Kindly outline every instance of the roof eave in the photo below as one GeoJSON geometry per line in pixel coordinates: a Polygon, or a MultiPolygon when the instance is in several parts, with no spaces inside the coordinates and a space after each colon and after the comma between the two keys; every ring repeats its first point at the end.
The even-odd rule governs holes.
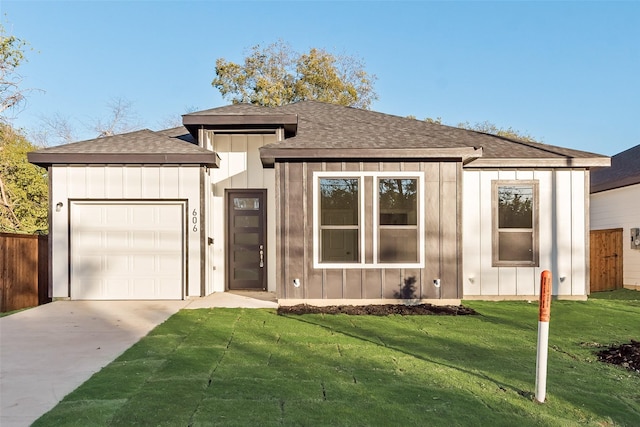
{"type": "Polygon", "coordinates": [[[58,164],[82,164],[86,165],[123,164],[145,164],[174,165],[197,165],[215,168],[219,167],[220,158],[215,152],[207,153],[52,153],[32,152],[27,154],[27,158],[29,162],[38,166],[45,167],[58,164]]]}
{"type": "Polygon", "coordinates": [[[628,177],[624,179],[616,180],[616,181],[592,184],[590,188],[590,193],[593,194],[606,191],[627,187],[635,185],[640,184],[640,176],[636,176],[632,177],[628,177]]]}
{"type": "Polygon", "coordinates": [[[568,157],[566,158],[482,158],[474,159],[466,164],[465,167],[470,168],[489,168],[512,167],[534,167],[538,168],[542,167],[565,168],[578,168],[609,167],[611,164],[611,159],[608,157],[596,157],[582,158],[568,157]]]}
{"type": "Polygon", "coordinates": [[[421,160],[427,159],[434,160],[467,162],[482,156],[482,148],[465,147],[461,148],[421,148],[389,149],[329,148],[281,148],[264,146],[260,148],[260,154],[263,166],[272,168],[276,161],[330,160],[334,159],[344,161],[350,160],[361,161],[388,159],[421,160]]]}
{"type": "Polygon", "coordinates": [[[182,116],[183,120],[183,124],[192,135],[197,138],[197,130],[201,128],[236,128],[241,129],[245,128],[249,129],[257,127],[275,128],[283,127],[287,133],[296,134],[298,123],[298,114],[253,114],[213,114],[209,115],[187,114],[182,116]]]}

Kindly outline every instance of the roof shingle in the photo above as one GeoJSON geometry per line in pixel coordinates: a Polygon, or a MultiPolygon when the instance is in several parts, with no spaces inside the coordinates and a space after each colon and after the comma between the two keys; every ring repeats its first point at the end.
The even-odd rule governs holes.
{"type": "Polygon", "coordinates": [[[615,155],[611,159],[611,167],[592,171],[591,176],[591,193],[599,192],[623,187],[640,183],[640,144],[615,155]]]}
{"type": "Polygon", "coordinates": [[[179,164],[200,164],[212,166],[217,165],[217,155],[189,141],[191,137],[184,127],[180,127],[160,132],[156,132],[146,129],[123,134],[83,141],[47,148],[28,154],[29,162],[43,166],[54,164],[77,164],[127,163],[162,164],[166,163],[179,164]]]}

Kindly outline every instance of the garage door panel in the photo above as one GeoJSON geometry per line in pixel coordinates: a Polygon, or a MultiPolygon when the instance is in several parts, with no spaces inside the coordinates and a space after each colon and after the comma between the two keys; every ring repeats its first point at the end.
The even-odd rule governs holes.
{"type": "Polygon", "coordinates": [[[151,271],[155,271],[156,267],[155,256],[147,254],[136,254],[131,256],[132,262],[132,269],[131,273],[137,275],[144,277],[151,271]]]}
{"type": "MultiPolygon", "coordinates": [[[[123,250],[127,248],[128,244],[128,234],[130,234],[125,231],[111,230],[107,230],[100,234],[106,240],[105,245],[96,244],[95,247],[103,249],[107,249],[112,252],[116,252],[119,250],[123,250]]],[[[97,238],[95,243],[98,243],[103,239],[97,238]]]]}
{"type": "Polygon", "coordinates": [[[76,233],[77,244],[89,249],[95,246],[96,244],[99,245],[102,240],[103,233],[99,231],[84,230],[80,230],[79,229],[80,233],[76,233]]]}
{"type": "Polygon", "coordinates": [[[77,202],[72,204],[71,219],[71,298],[76,299],[182,299],[183,295],[185,266],[184,215],[185,208],[183,203],[77,202]]]}
{"type": "MultiPolygon", "coordinates": [[[[133,246],[138,250],[143,250],[152,251],[158,248],[156,240],[156,235],[159,233],[155,231],[136,231],[132,233],[133,242],[133,246]]],[[[174,241],[176,236],[174,234],[172,242],[165,242],[169,244],[174,241]]]]}
{"type": "Polygon", "coordinates": [[[100,255],[95,255],[88,253],[86,253],[83,255],[76,256],[73,265],[73,270],[77,275],[86,277],[88,275],[92,274],[93,272],[102,270],[103,257],[100,255]]]}
{"type": "Polygon", "coordinates": [[[168,274],[178,268],[180,268],[180,265],[178,261],[175,256],[169,255],[160,255],[158,257],[159,269],[160,273],[164,274],[168,274]]]}
{"type": "Polygon", "coordinates": [[[105,266],[104,271],[102,270],[100,271],[101,275],[106,271],[129,271],[129,257],[125,255],[113,255],[106,257],[102,257],[105,262],[105,266]]]}
{"type": "Polygon", "coordinates": [[[131,209],[131,225],[145,227],[145,224],[158,224],[157,216],[158,218],[157,208],[150,206],[138,206],[131,209]]]}
{"type": "Polygon", "coordinates": [[[96,206],[92,208],[95,212],[96,218],[102,218],[104,224],[116,224],[125,223],[127,220],[128,211],[119,208],[121,207],[116,205],[110,206],[103,206],[96,206]]]}
{"type": "Polygon", "coordinates": [[[174,241],[176,238],[176,233],[172,231],[171,232],[167,231],[158,231],[157,234],[158,242],[158,246],[161,248],[170,248],[170,242],[174,241]]]}

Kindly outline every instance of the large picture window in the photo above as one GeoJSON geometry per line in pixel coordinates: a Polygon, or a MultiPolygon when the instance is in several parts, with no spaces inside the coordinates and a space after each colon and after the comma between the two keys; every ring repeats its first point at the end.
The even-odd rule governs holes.
{"type": "Polygon", "coordinates": [[[493,244],[492,257],[494,266],[538,266],[539,262],[538,239],[538,186],[537,181],[493,181],[492,192],[493,216],[493,244]]]}
{"type": "Polygon", "coordinates": [[[392,267],[396,268],[405,267],[421,268],[424,264],[423,217],[423,201],[419,195],[423,180],[421,172],[315,172],[314,178],[314,265],[318,268],[364,268],[369,266],[377,268],[392,267]]]}

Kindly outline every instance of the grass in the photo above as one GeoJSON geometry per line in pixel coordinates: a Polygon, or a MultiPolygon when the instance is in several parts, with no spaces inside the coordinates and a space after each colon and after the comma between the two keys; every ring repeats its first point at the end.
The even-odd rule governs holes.
{"type": "Polygon", "coordinates": [[[18,309],[4,312],[0,312],[0,317],[5,317],[10,315],[15,314],[19,312],[27,310],[34,307],[28,307],[26,308],[18,309]]]}
{"type": "Polygon", "coordinates": [[[322,426],[490,425],[495,426],[640,426],[640,375],[619,367],[598,362],[595,354],[600,346],[640,340],[640,292],[622,291],[584,302],[552,301],[546,402],[542,404],[534,402],[537,325],[537,305],[524,302],[464,302],[482,314],[478,316],[392,316],[386,317],[331,315],[278,316],[270,309],[209,309],[180,311],[69,395],[53,409],[36,421],[35,426],[120,426],[124,425],[183,426],[322,426]]]}

